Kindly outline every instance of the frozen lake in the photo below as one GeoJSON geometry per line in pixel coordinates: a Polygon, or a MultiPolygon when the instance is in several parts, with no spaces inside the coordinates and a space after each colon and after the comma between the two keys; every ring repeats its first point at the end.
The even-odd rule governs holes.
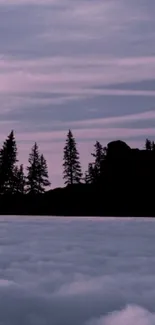
{"type": "Polygon", "coordinates": [[[57,218],[35,217],[0,217],[0,325],[132,325],[155,325],[155,219],[112,219],[90,218],[57,218]]]}

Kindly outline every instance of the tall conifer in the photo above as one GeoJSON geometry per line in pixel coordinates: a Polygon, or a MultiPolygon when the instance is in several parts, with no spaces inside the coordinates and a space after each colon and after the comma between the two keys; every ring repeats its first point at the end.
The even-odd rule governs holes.
{"type": "Polygon", "coordinates": [[[14,131],[11,131],[11,132],[8,137],[3,144],[2,148],[0,151],[0,193],[2,194],[9,193],[13,193],[14,189],[13,187],[14,185],[14,173],[15,165],[17,161],[17,148],[16,141],[14,135],[14,131]]]}
{"type": "Polygon", "coordinates": [[[77,149],[75,138],[74,138],[72,133],[70,129],[67,135],[66,144],[64,148],[64,153],[63,162],[64,160],[63,166],[64,170],[63,173],[63,177],[65,181],[65,184],[69,185],[81,183],[82,174],[80,161],[79,157],[79,153],[77,149]]]}

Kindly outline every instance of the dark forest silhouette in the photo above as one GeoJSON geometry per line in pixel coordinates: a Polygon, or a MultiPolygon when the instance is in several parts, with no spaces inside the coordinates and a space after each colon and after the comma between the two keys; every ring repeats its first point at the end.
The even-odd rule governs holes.
{"type": "Polygon", "coordinates": [[[46,160],[44,156],[40,151],[36,142],[32,148],[28,158],[28,164],[25,174],[23,166],[18,162],[18,151],[13,130],[4,142],[0,151],[0,214],[61,215],[77,215],[126,216],[155,216],[154,185],[155,187],[155,143],[147,139],[144,145],[144,149],[132,149],[124,142],[119,140],[110,142],[107,147],[103,147],[99,141],[96,141],[92,155],[94,161],[89,163],[87,171],[83,175],[80,160],[80,156],[77,147],[76,141],[71,130],[69,130],[64,148],[63,157],[63,176],[65,187],[49,190],[50,182],[48,174],[48,168],[46,160]]]}

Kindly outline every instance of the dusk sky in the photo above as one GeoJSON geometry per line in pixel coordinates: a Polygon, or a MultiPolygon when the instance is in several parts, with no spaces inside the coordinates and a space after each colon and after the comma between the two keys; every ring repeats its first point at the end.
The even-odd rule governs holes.
{"type": "Polygon", "coordinates": [[[80,153],[83,171],[86,169],[95,141],[99,140],[104,145],[115,139],[122,139],[130,145],[143,147],[146,136],[155,140],[155,22],[154,18],[155,0],[0,0],[0,138],[2,143],[10,131],[14,128],[18,146],[20,162],[26,166],[29,153],[33,144],[36,140],[48,163],[50,179],[53,187],[63,185],[62,172],[62,165],[63,149],[67,132],[70,127],[76,139],[80,153]]]}

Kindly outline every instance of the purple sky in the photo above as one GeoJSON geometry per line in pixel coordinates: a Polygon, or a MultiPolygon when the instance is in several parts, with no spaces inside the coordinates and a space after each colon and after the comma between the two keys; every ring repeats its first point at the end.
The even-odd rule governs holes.
{"type": "Polygon", "coordinates": [[[71,128],[76,138],[81,156],[83,170],[86,169],[95,140],[99,140],[104,145],[114,139],[123,139],[133,146],[142,146],[146,137],[155,138],[155,23],[154,19],[155,7],[155,0],[148,0],[39,0],[0,0],[0,137],[2,143],[11,129],[15,129],[19,150],[20,161],[26,165],[29,152],[34,142],[37,141],[41,150],[47,159],[52,187],[63,185],[62,174],[62,162],[63,148],[67,131],[71,128]]]}

